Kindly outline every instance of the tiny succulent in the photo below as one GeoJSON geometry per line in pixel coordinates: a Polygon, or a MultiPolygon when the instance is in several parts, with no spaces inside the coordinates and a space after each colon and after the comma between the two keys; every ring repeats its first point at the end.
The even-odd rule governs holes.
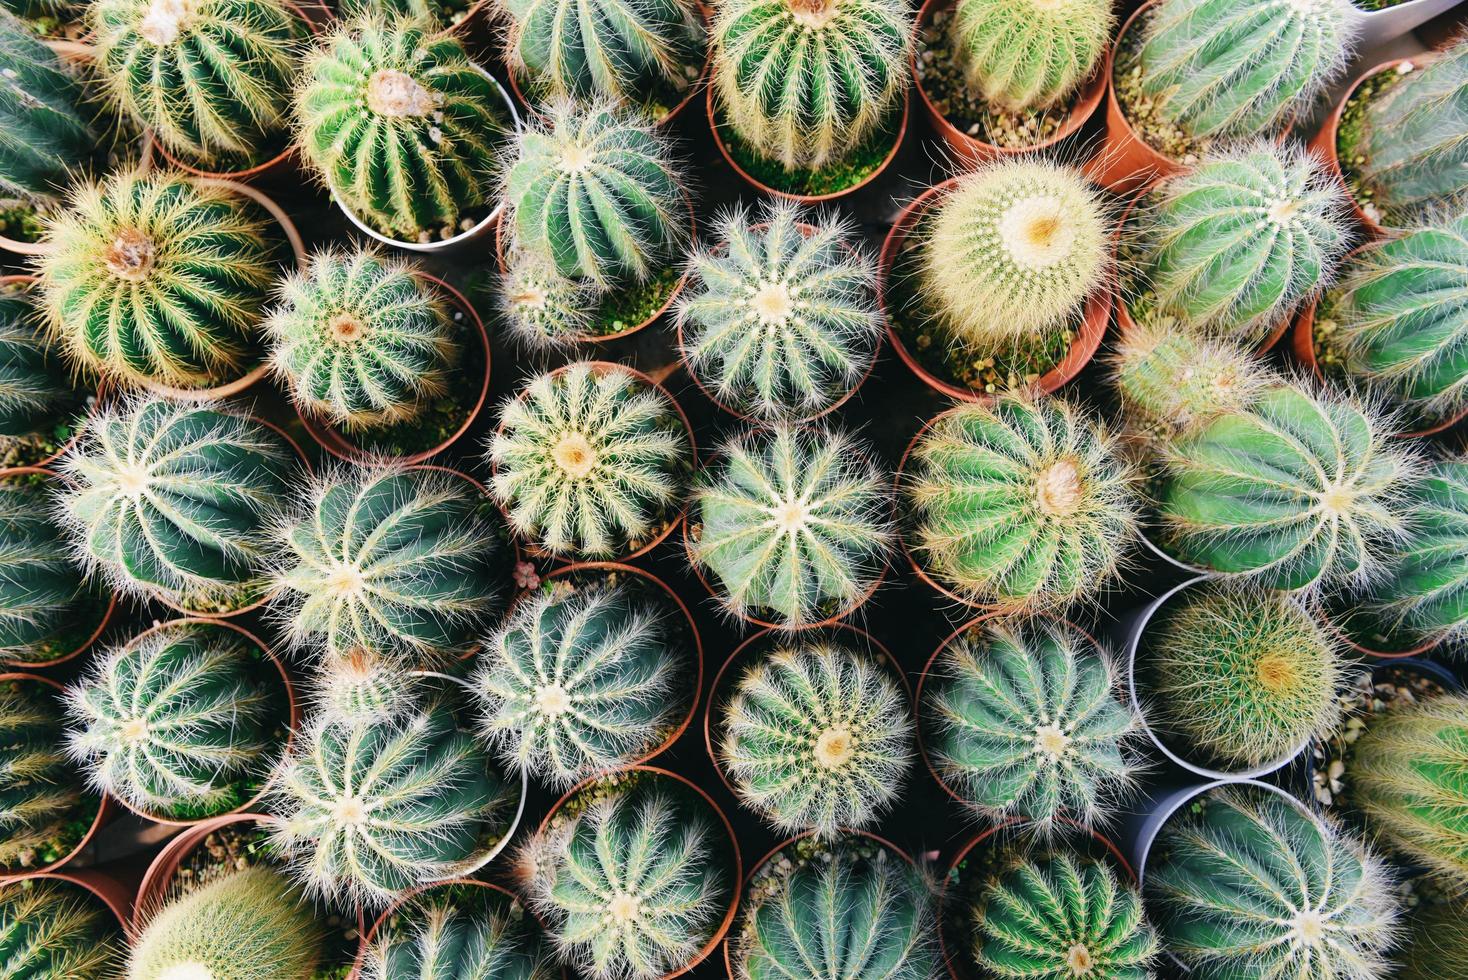
{"type": "Polygon", "coordinates": [[[16,679],[0,683],[0,872],[15,873],[46,866],[65,858],[80,838],[68,825],[85,824],[94,801],[84,790],[84,780],[64,752],[63,710],[59,694],[38,679],[16,679]]]}
{"type": "Polygon", "coordinates": [[[362,648],[353,648],[340,652],[328,652],[314,679],[311,695],[316,717],[351,723],[370,723],[390,721],[411,710],[423,679],[414,671],[403,667],[396,658],[362,648]]]}
{"type": "Polygon", "coordinates": [[[0,452],[54,426],[69,409],[76,409],[82,400],[66,364],[49,343],[32,297],[26,289],[0,287],[0,452]]]}
{"type": "Polygon", "coordinates": [[[782,831],[814,830],[827,837],[842,828],[860,829],[875,822],[895,803],[914,754],[910,712],[904,690],[892,670],[874,656],[830,641],[798,641],[763,652],[737,674],[728,700],[719,710],[716,735],[717,756],[741,800],[782,831]]]}
{"type": "Polygon", "coordinates": [[[881,323],[875,299],[875,264],[852,244],[853,228],[836,217],[809,217],[796,204],[767,204],[754,214],[739,206],[716,219],[716,246],[693,254],[690,283],[677,300],[677,318],[683,338],[682,352],[692,372],[724,406],[764,420],[802,421],[828,410],[851,393],[873,364],[880,341],[881,323]]]}
{"type": "Polygon", "coordinates": [[[49,499],[44,487],[18,480],[0,481],[0,660],[19,665],[43,663],[70,654],[83,638],[71,638],[77,626],[97,618],[93,611],[99,597],[83,583],[83,572],[71,559],[64,535],[47,516],[49,499]]]}
{"type": "Polygon", "coordinates": [[[950,29],[956,55],[962,66],[968,88],[1002,110],[1021,112],[1047,107],[1066,99],[1094,72],[1111,39],[1115,17],[1109,0],[959,0],[955,7],[950,29]]]}
{"type": "Polygon", "coordinates": [[[714,464],[702,472],[692,495],[690,518],[699,528],[690,538],[690,559],[717,580],[721,602],[737,616],[767,616],[780,626],[797,629],[847,612],[875,588],[894,538],[889,519],[889,481],[871,461],[869,450],[854,438],[838,430],[796,428],[781,423],[769,431],[748,431],[724,443],[714,464]]]}
{"type": "Polygon", "coordinates": [[[62,880],[42,878],[12,882],[0,889],[0,974],[8,980],[111,980],[119,974],[122,963],[123,935],[115,916],[101,900],[80,886],[62,880]]]}
{"type": "Polygon", "coordinates": [[[1107,819],[1142,767],[1132,747],[1140,728],[1137,717],[1121,700],[1113,661],[1087,636],[1067,623],[1038,618],[1029,620],[991,620],[952,640],[930,668],[919,707],[925,748],[934,769],[959,798],[989,821],[1021,818],[1042,833],[1051,833],[1065,816],[1088,826],[1107,819]]]}
{"type": "Polygon", "coordinates": [[[425,891],[391,913],[366,950],[362,975],[368,980],[561,980],[561,971],[552,958],[552,950],[540,928],[511,897],[488,887],[446,884],[425,891]]]}
{"type": "Polygon", "coordinates": [[[567,346],[585,338],[592,328],[596,296],[595,289],[561,274],[553,260],[530,252],[520,252],[513,256],[500,284],[499,301],[500,313],[512,336],[532,350],[552,349],[567,346]]]}
{"type": "Polygon", "coordinates": [[[91,156],[96,139],[80,109],[85,97],[80,83],[64,68],[59,59],[19,20],[7,10],[0,10],[0,97],[0,130],[8,135],[0,149],[0,197],[28,199],[53,196],[68,184],[70,171],[91,156]]]}
{"type": "Polygon", "coordinates": [[[555,556],[603,557],[636,548],[658,534],[680,504],[693,458],[693,445],[675,405],[661,390],[648,386],[632,371],[613,365],[581,362],[537,377],[502,408],[500,429],[491,440],[487,457],[493,469],[492,494],[506,510],[513,529],[555,556]]]}
{"type": "Polygon", "coordinates": [[[1178,329],[1169,321],[1139,323],[1120,337],[1111,364],[1114,382],[1121,399],[1126,423],[1133,430],[1151,428],[1163,435],[1179,435],[1226,411],[1246,409],[1263,389],[1275,379],[1261,360],[1226,340],[1213,339],[1178,329]]]}

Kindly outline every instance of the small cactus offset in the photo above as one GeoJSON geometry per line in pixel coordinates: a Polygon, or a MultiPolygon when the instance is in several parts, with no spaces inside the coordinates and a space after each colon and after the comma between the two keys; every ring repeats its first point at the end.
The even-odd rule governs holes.
{"type": "Polygon", "coordinates": [[[931,980],[940,972],[936,942],[936,905],[931,885],[914,865],[875,840],[856,834],[844,834],[828,840],[806,837],[787,845],[755,872],[745,892],[741,924],[728,942],[734,980],[931,980]]]}
{"type": "Polygon", "coordinates": [[[951,642],[932,667],[918,710],[932,767],[965,803],[987,820],[998,822],[1020,817],[1044,835],[1054,832],[1063,816],[1089,827],[1108,818],[1143,767],[1133,747],[1140,730],[1139,719],[1122,703],[1113,662],[1094,642],[1070,624],[1038,618],[1030,620],[993,620],[951,642]]]}
{"type": "Polygon", "coordinates": [[[740,671],[727,704],[723,706],[715,744],[718,758],[741,800],[782,831],[813,830],[826,837],[843,828],[860,829],[876,822],[895,803],[914,755],[911,718],[904,691],[890,669],[875,657],[831,642],[808,641],[774,649],[740,671]]]}
{"type": "Polygon", "coordinates": [[[1078,169],[1036,159],[1019,159],[987,164],[965,175],[936,205],[922,243],[919,276],[919,294],[953,343],[987,353],[1071,328],[1089,294],[1106,287],[1111,273],[1110,242],[1106,211],[1098,191],[1078,169]]]}
{"type": "Polygon", "coordinates": [[[18,480],[0,482],[0,660],[20,665],[42,663],[70,654],[73,644],[62,642],[78,624],[97,619],[93,611],[99,597],[84,585],[81,569],[71,561],[67,541],[48,516],[49,498],[44,488],[18,480]]]}
{"type": "Polygon", "coordinates": [[[411,669],[406,669],[394,658],[362,648],[353,648],[337,653],[328,653],[314,679],[311,696],[315,717],[350,723],[373,723],[390,721],[411,710],[422,680],[411,669]]]}
{"type": "Polygon", "coordinates": [[[645,384],[636,374],[618,366],[578,362],[563,369],[538,376],[502,408],[500,429],[491,440],[487,458],[494,470],[492,494],[507,511],[513,530],[557,556],[607,557],[650,541],[676,512],[683,495],[693,457],[692,443],[674,403],[662,392],[645,384]]]}
{"type": "Polygon", "coordinates": [[[1250,409],[1223,414],[1168,446],[1158,497],[1163,546],[1179,560],[1221,573],[1246,576],[1263,588],[1289,590],[1365,581],[1377,574],[1384,551],[1406,533],[1405,489],[1415,480],[1418,468],[1413,452],[1392,443],[1381,420],[1347,397],[1310,393],[1291,385],[1280,385],[1261,394],[1250,409]]]}
{"type": "Polygon", "coordinates": [[[484,643],[478,670],[471,683],[482,717],[478,730],[506,763],[559,787],[568,787],[581,779],[631,764],[655,749],[673,733],[690,708],[689,651],[678,649],[666,605],[641,596],[628,585],[597,584],[571,590],[557,587],[520,600],[507,623],[484,643]]]}
{"type": "Polygon", "coordinates": [[[0,149],[0,197],[28,199],[54,196],[68,185],[70,171],[89,158],[95,147],[96,139],[79,109],[85,97],[81,85],[65,69],[56,55],[31,33],[28,27],[7,10],[0,9],[0,130],[8,135],[0,149]]]}
{"type": "Polygon", "coordinates": [[[511,216],[514,246],[552,261],[562,275],[603,290],[631,281],[644,281],[676,258],[688,235],[689,207],[680,172],[664,139],[653,131],[651,122],[630,111],[603,102],[584,104],[560,99],[546,108],[543,121],[525,126],[510,147],[505,167],[504,194],[511,216]]]}
{"type": "Polygon", "coordinates": [[[596,305],[596,290],[581,282],[562,275],[553,260],[533,253],[521,252],[513,256],[500,284],[499,304],[501,316],[511,335],[531,350],[547,350],[569,346],[586,337],[593,326],[592,312],[596,305]]]}
{"type": "Polygon", "coordinates": [[[780,424],[768,431],[746,431],[722,445],[716,464],[702,472],[691,499],[690,518],[699,528],[690,538],[690,556],[695,565],[708,571],[716,582],[721,602],[738,617],[765,617],[784,628],[800,628],[847,613],[876,587],[895,537],[890,520],[890,481],[872,462],[867,446],[845,433],[828,429],[802,429],[780,424]]]}
{"type": "Polygon", "coordinates": [[[992,405],[967,404],[936,418],[916,442],[905,492],[913,512],[916,555],[927,571],[968,599],[1022,611],[1053,608],[1096,595],[1116,576],[1126,550],[1137,535],[1140,505],[1136,497],[1137,474],[1121,454],[1117,438],[1066,402],[1053,398],[1035,402],[1007,395],[992,405]]]}
{"type": "Polygon", "coordinates": [[[1212,790],[1193,806],[1173,814],[1154,844],[1145,884],[1148,909],[1166,947],[1197,975],[1208,978],[1277,976],[1311,980],[1371,980],[1389,975],[1386,952],[1396,941],[1400,902],[1390,871],[1365,845],[1307,812],[1302,805],[1276,791],[1249,785],[1212,790]]]}
{"type": "Polygon", "coordinates": [[[214,386],[243,372],[250,362],[250,337],[262,314],[275,268],[265,225],[252,206],[228,192],[167,171],[149,175],[119,174],[74,189],[67,210],[47,219],[47,252],[36,260],[45,317],[53,335],[75,364],[132,387],[156,384],[182,388],[214,386]]]}
{"type": "Polygon", "coordinates": [[[1141,52],[1143,86],[1148,95],[1159,101],[1162,114],[1196,141],[1234,140],[1278,133],[1311,107],[1318,96],[1346,69],[1352,55],[1359,15],[1349,0],[1287,0],[1241,4],[1233,0],[1161,0],[1150,19],[1141,52]]]}
{"type": "Polygon", "coordinates": [[[471,61],[461,41],[446,33],[436,33],[429,21],[365,17],[341,23],[307,58],[296,97],[295,113],[304,155],[341,201],[365,223],[407,242],[428,241],[443,232],[456,233],[463,214],[492,206],[495,155],[513,128],[508,107],[496,83],[471,61]]]}
{"type": "Polygon", "coordinates": [[[24,437],[35,435],[59,420],[67,410],[78,407],[82,399],[62,358],[51,347],[32,299],[26,290],[0,288],[0,453],[24,437]]]}
{"type": "Polygon", "coordinates": [[[975,961],[987,975],[997,978],[1025,978],[1029,980],[1152,980],[1152,963],[1160,950],[1156,932],[1144,917],[1141,895],[1101,861],[1059,852],[1034,860],[1021,859],[984,888],[973,917],[975,961]]]}
{"type": "Polygon", "coordinates": [[[1261,360],[1229,342],[1177,330],[1171,321],[1164,320],[1153,323],[1140,323],[1120,336],[1111,362],[1113,382],[1122,401],[1125,423],[1133,430],[1151,429],[1162,435],[1181,435],[1220,413],[1247,408],[1262,391],[1277,380],[1261,360]]]}
{"type": "Polygon", "coordinates": [[[37,679],[0,681],[0,873],[19,873],[61,861],[80,841],[80,833],[68,826],[88,821],[93,801],[84,791],[84,780],[64,752],[63,711],[59,694],[37,679]]]}
{"type": "Polygon", "coordinates": [[[426,891],[390,915],[374,942],[366,950],[363,976],[368,980],[561,980],[562,973],[542,930],[514,899],[484,886],[447,884],[426,891]]]}
{"type": "Polygon", "coordinates": [[[1254,144],[1210,155],[1190,171],[1162,182],[1154,193],[1142,244],[1147,282],[1160,314],[1175,316],[1182,326],[1249,345],[1261,344],[1291,316],[1297,305],[1315,295],[1343,252],[1351,231],[1344,205],[1344,191],[1326,175],[1319,160],[1303,151],[1283,150],[1272,144],[1254,144]]]}
{"type": "Polygon", "coordinates": [[[713,28],[713,83],[719,106],[733,130],[763,158],[779,162],[787,169],[819,169],[836,163],[875,135],[891,114],[900,108],[910,77],[907,66],[913,31],[914,8],[901,0],[727,0],[716,6],[713,28]]]}
{"type": "Polygon", "coordinates": [[[67,690],[68,753],[88,770],[91,785],[100,792],[109,793],[141,811],[170,819],[206,818],[242,805],[253,795],[252,784],[262,784],[272,764],[273,726],[285,723],[285,691],[271,689],[260,666],[264,655],[232,630],[200,623],[175,623],[150,632],[103,656],[82,680],[67,690]]]}
{"type": "Polygon", "coordinates": [[[1048,107],[1066,99],[1093,74],[1111,38],[1115,20],[1110,0],[958,0],[950,29],[957,57],[961,63],[969,89],[1004,111],[1021,112],[1048,107]]]}
{"type": "Polygon", "coordinates": [[[727,854],[726,828],[708,802],[672,777],[649,772],[634,772],[587,785],[561,807],[521,851],[517,868],[531,907],[543,918],[563,962],[573,963],[582,975],[599,980],[651,980],[689,965],[713,937],[737,887],[727,854]]]}
{"type": "Polygon", "coordinates": [[[416,418],[426,401],[446,391],[448,376],[461,353],[447,300],[410,265],[371,250],[348,251],[327,250],[313,255],[307,268],[286,278],[278,288],[278,302],[264,322],[264,331],[271,344],[271,364],[299,408],[356,432],[416,418]]]}
{"type": "Polygon", "coordinates": [[[1336,642],[1306,609],[1294,598],[1219,583],[1181,591],[1147,629],[1136,667],[1148,694],[1145,709],[1152,727],[1174,740],[1184,756],[1220,768],[1252,768],[1280,762],[1315,738],[1327,735],[1341,719],[1337,690],[1346,675],[1336,642]]]}
{"type": "Polygon", "coordinates": [[[362,651],[416,666],[464,652],[472,645],[485,618],[500,608],[505,589],[496,570],[504,550],[498,527],[471,483],[426,469],[339,468],[308,485],[280,526],[274,581],[285,591],[276,611],[286,620],[289,638],[298,645],[338,656],[362,651]]]}
{"type": "Polygon", "coordinates": [[[690,283],[677,302],[677,318],[683,337],[682,352],[692,372],[725,406],[764,420],[798,422],[822,413],[849,395],[874,363],[882,329],[875,298],[875,263],[851,243],[853,228],[842,219],[809,215],[792,203],[766,204],[755,214],[739,206],[716,219],[716,246],[693,254],[690,283]]]}
{"type": "Polygon", "coordinates": [[[62,470],[69,480],[60,491],[58,513],[72,537],[76,555],[120,591],[145,597],[159,591],[190,608],[252,599],[265,586],[265,558],[269,545],[269,528],[288,489],[295,466],[293,454],[283,439],[260,423],[221,406],[184,404],[151,397],[99,409],[85,424],[79,442],[63,457],[62,470]]]}
{"type": "Polygon", "coordinates": [[[303,903],[287,878],[268,866],[255,866],[226,875],[170,901],[154,913],[131,950],[125,980],[309,980],[315,975],[321,948],[327,936],[310,905],[303,903]]]}
{"type": "Polygon", "coordinates": [[[119,975],[123,960],[124,941],[121,929],[110,909],[99,899],[79,886],[57,879],[33,879],[10,883],[0,890],[0,959],[6,980],[112,980],[119,975]]]}

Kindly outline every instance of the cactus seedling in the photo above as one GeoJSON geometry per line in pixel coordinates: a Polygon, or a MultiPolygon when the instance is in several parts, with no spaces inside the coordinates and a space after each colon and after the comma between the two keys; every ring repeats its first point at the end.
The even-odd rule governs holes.
{"type": "Polygon", "coordinates": [[[363,976],[368,980],[558,980],[562,975],[542,930],[514,899],[488,887],[448,884],[421,893],[390,916],[366,952],[363,976]]]}
{"type": "Polygon", "coordinates": [[[1092,74],[1111,37],[1115,20],[1109,0],[958,0],[951,25],[954,48],[963,67],[968,87],[991,103],[1007,111],[1021,112],[1050,106],[1067,98],[1092,74]]]}
{"type": "Polygon", "coordinates": [[[1247,408],[1262,390],[1276,381],[1269,369],[1257,358],[1231,343],[1177,330],[1171,321],[1137,323],[1120,337],[1111,363],[1113,381],[1122,400],[1124,421],[1134,430],[1154,430],[1161,434],[1175,436],[1191,430],[1217,414],[1247,408]]]}
{"type": "Polygon", "coordinates": [[[500,311],[511,335],[533,350],[552,349],[570,345],[584,338],[591,329],[593,321],[592,311],[596,305],[595,290],[578,281],[562,275],[551,258],[522,251],[514,256],[500,284],[500,311]]]}
{"type": "Polygon", "coordinates": [[[96,595],[83,584],[82,570],[71,561],[65,538],[47,515],[48,496],[40,486],[17,480],[0,482],[0,658],[9,663],[28,664],[43,663],[70,654],[75,645],[69,639],[78,623],[95,622],[96,595]]]}
{"type": "Polygon", "coordinates": [[[102,901],[80,886],[62,880],[41,878],[12,882],[0,891],[0,959],[6,980],[110,980],[118,975],[122,962],[123,937],[115,916],[102,901]]]}
{"type": "Polygon", "coordinates": [[[0,197],[28,199],[54,195],[68,183],[69,171],[91,155],[96,141],[79,108],[85,95],[77,81],[64,69],[58,58],[8,10],[0,10],[0,130],[8,135],[0,151],[0,197]]]}
{"type": "Polygon", "coordinates": [[[64,736],[60,695],[38,679],[16,679],[0,683],[0,872],[13,873],[48,865],[67,857],[79,842],[95,803],[83,790],[83,779],[67,758],[62,745],[64,736]]]}
{"type": "Polygon", "coordinates": [[[26,290],[0,287],[0,454],[20,447],[54,425],[70,409],[76,408],[82,400],[63,361],[51,348],[31,297],[26,290]]]}

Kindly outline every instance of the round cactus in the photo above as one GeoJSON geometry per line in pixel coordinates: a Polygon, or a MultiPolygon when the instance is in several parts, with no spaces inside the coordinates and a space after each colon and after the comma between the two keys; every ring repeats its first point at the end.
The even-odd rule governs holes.
{"type": "Polygon", "coordinates": [[[109,980],[120,975],[124,944],[122,932],[114,914],[99,898],[80,886],[58,879],[35,879],[13,882],[0,889],[0,957],[6,980],[109,980]]]}
{"type": "Polygon", "coordinates": [[[842,828],[860,829],[875,822],[894,804],[914,754],[910,715],[904,690],[890,669],[874,657],[828,641],[807,641],[770,650],[740,671],[728,702],[722,706],[716,734],[717,755],[742,801],[783,831],[814,830],[827,837],[842,828]]]}
{"type": "Polygon", "coordinates": [[[53,196],[68,184],[70,171],[91,156],[97,142],[79,108],[85,97],[81,86],[64,68],[59,60],[11,11],[0,9],[0,62],[5,72],[0,77],[0,130],[8,135],[0,149],[0,197],[27,199],[53,196]]]}
{"type": "Polygon", "coordinates": [[[849,395],[874,363],[882,329],[875,299],[875,264],[852,244],[853,227],[838,218],[809,216],[789,202],[766,205],[754,214],[740,206],[717,218],[715,247],[695,253],[690,263],[690,284],[677,301],[677,319],[683,335],[682,353],[693,373],[727,407],[765,420],[802,421],[824,412],[849,395]]]}
{"type": "Polygon", "coordinates": [[[1117,574],[1124,552],[1137,534],[1138,508],[1134,487],[1138,476],[1120,454],[1116,438],[1061,399],[1032,402],[1006,395],[992,405],[967,404],[935,418],[915,444],[906,492],[915,517],[914,538],[919,559],[930,573],[969,599],[1019,611],[1061,606],[1097,594],[1117,574]]]}
{"type": "Polygon", "coordinates": [[[315,717],[353,723],[385,722],[399,717],[412,708],[423,679],[413,670],[404,668],[396,659],[363,648],[354,648],[338,653],[329,653],[314,679],[311,693],[315,717]]]}
{"type": "Polygon", "coordinates": [[[59,529],[47,518],[48,496],[41,486],[18,480],[0,482],[0,660],[21,665],[47,662],[71,653],[79,643],[72,641],[78,624],[96,625],[99,596],[84,584],[81,569],[70,560],[68,545],[59,529]]]}
{"type": "Polygon", "coordinates": [[[712,33],[715,95],[732,129],[762,157],[779,162],[787,169],[819,169],[838,162],[869,140],[901,105],[910,77],[907,68],[914,18],[913,8],[902,0],[727,0],[716,7],[712,33]]]}
{"type": "Polygon", "coordinates": [[[545,350],[567,346],[585,338],[592,327],[596,296],[593,288],[561,274],[552,260],[534,253],[520,252],[513,257],[500,285],[500,312],[512,336],[532,350],[545,350]]]}
{"type": "Polygon", "coordinates": [[[368,980],[558,980],[563,976],[541,929],[513,898],[487,887],[448,884],[429,889],[390,915],[366,950],[363,976],[368,980]]]}
{"type": "Polygon", "coordinates": [[[658,534],[677,511],[693,456],[692,443],[673,402],[630,371],[616,366],[580,362],[533,379],[519,396],[504,403],[500,428],[489,444],[488,459],[494,470],[492,494],[506,508],[513,530],[555,555],[599,557],[636,549],[658,534]]]}
{"type": "Polygon", "coordinates": [[[159,384],[182,388],[209,386],[232,378],[249,364],[249,334],[258,324],[275,270],[263,222],[249,205],[227,191],[166,171],[149,175],[119,174],[75,189],[66,210],[47,218],[47,251],[37,261],[45,317],[54,336],[76,364],[130,386],[159,384]]]}
{"type": "Polygon", "coordinates": [[[1125,421],[1133,430],[1151,428],[1165,435],[1176,435],[1192,429],[1220,413],[1247,408],[1263,389],[1276,381],[1271,371],[1258,359],[1226,340],[1216,340],[1178,330],[1172,322],[1166,320],[1136,325],[1120,337],[1111,363],[1114,383],[1123,403],[1125,421]]]}
{"type": "Polygon", "coordinates": [[[28,290],[0,288],[0,452],[38,435],[64,417],[67,411],[79,408],[82,398],[63,360],[52,350],[28,290]]]}
{"type": "Polygon", "coordinates": [[[1022,112],[1048,107],[1070,96],[1094,71],[1110,40],[1115,18],[1109,0],[961,0],[956,4],[950,30],[970,90],[981,95],[984,100],[1007,111],[1022,112]]]}
{"type": "Polygon", "coordinates": [[[1063,815],[1089,826],[1108,818],[1141,769],[1132,745],[1139,731],[1139,720],[1121,701],[1112,660],[1091,639],[1069,624],[1039,618],[1031,620],[992,620],[953,639],[930,668],[919,709],[925,747],[934,768],[959,798],[990,822],[1021,818],[1048,835],[1063,815]]]}
{"type": "Polygon", "coordinates": [[[84,779],[64,753],[63,712],[59,694],[37,679],[16,679],[0,683],[0,872],[19,873],[61,861],[78,845],[97,803],[94,798],[84,792],[84,779]]]}
{"type": "Polygon", "coordinates": [[[493,206],[495,154],[514,126],[498,84],[470,60],[462,42],[424,20],[387,20],[371,16],[345,22],[324,39],[307,59],[294,108],[305,156],[337,196],[361,220],[404,241],[427,241],[441,232],[457,233],[462,214],[493,206]]]}
{"type": "Polygon", "coordinates": [[[288,634],[296,644],[341,656],[360,650],[417,665],[467,651],[485,617],[499,609],[504,590],[495,569],[504,549],[498,530],[471,483],[427,470],[385,468],[337,470],[310,484],[282,525],[275,578],[284,591],[279,609],[288,624],[288,634]]]}

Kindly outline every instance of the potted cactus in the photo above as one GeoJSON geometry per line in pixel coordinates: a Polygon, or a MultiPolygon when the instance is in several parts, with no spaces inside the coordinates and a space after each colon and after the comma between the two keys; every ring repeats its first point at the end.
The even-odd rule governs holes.
{"type": "Polygon", "coordinates": [[[47,466],[75,441],[81,425],[99,398],[85,372],[79,376],[66,362],[48,336],[38,305],[33,277],[26,276],[0,276],[0,471],[20,467],[47,466]]]}
{"type": "Polygon", "coordinates": [[[1454,973],[1459,971],[1461,963],[1468,962],[1468,907],[1461,901],[1443,904],[1425,913],[1415,916],[1411,930],[1398,957],[1401,969],[1393,976],[1398,980],[1455,980],[1454,973]]]}
{"type": "Polygon", "coordinates": [[[121,907],[113,904],[113,896],[104,893],[102,884],[82,875],[52,874],[29,875],[0,886],[0,951],[8,980],[47,980],[54,977],[70,980],[108,980],[120,976],[125,956],[125,940],[121,918],[121,907]]]}

